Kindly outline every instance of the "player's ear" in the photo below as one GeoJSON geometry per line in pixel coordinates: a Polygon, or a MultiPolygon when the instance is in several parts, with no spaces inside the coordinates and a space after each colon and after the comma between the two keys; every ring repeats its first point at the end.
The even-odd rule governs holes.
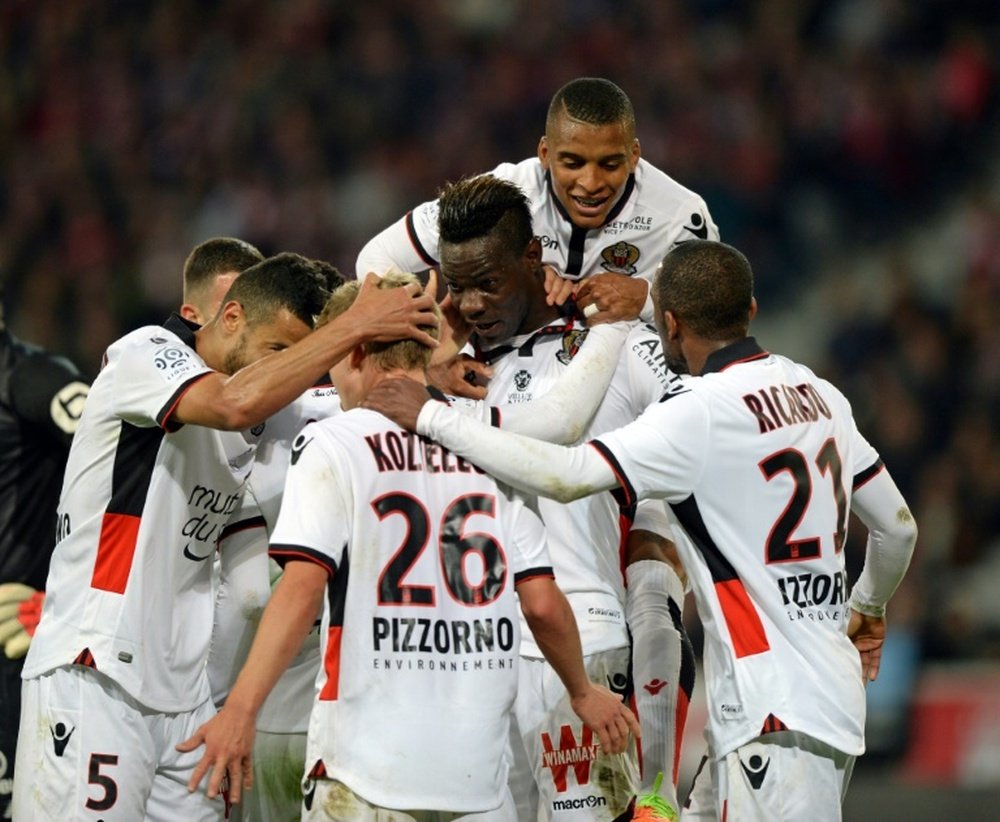
{"type": "Polygon", "coordinates": [[[542,262],[542,249],[539,237],[532,237],[527,246],[525,252],[525,257],[533,270],[541,268],[542,262]]]}
{"type": "Polygon", "coordinates": [[[349,365],[352,370],[360,370],[362,364],[367,356],[363,343],[359,345],[355,346],[348,355],[349,361],[349,365]]]}
{"type": "Polygon", "coordinates": [[[755,297],[752,297],[749,311],[748,316],[748,321],[752,321],[756,314],[758,309],[758,305],[755,297]]]}
{"type": "Polygon", "coordinates": [[[548,155],[548,148],[546,136],[543,134],[538,144],[537,155],[544,169],[547,171],[549,170],[548,155]]]}
{"type": "Polygon", "coordinates": [[[632,170],[634,170],[641,156],[641,146],[638,138],[633,138],[632,146],[630,154],[632,170]]]}
{"type": "Polygon", "coordinates": [[[222,307],[221,314],[224,328],[230,332],[237,332],[245,321],[245,314],[242,306],[237,300],[229,300],[222,307]]]}
{"type": "Polygon", "coordinates": [[[193,304],[185,303],[180,306],[179,315],[186,320],[196,323],[200,325],[204,325],[204,320],[201,316],[200,311],[193,304]]]}
{"type": "Polygon", "coordinates": [[[676,316],[673,311],[667,309],[664,313],[664,323],[667,334],[667,339],[672,340],[677,339],[680,335],[680,325],[676,316]]]}

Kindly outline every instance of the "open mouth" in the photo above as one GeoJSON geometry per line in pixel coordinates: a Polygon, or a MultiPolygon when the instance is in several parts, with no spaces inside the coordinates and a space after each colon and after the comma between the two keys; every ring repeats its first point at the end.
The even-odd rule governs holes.
{"type": "Polygon", "coordinates": [[[500,325],[499,321],[492,321],[488,322],[476,322],[473,327],[479,335],[489,335],[491,331],[495,331],[500,325]]]}
{"type": "Polygon", "coordinates": [[[573,196],[572,199],[582,212],[596,212],[601,210],[607,202],[607,197],[599,198],[573,196]]]}

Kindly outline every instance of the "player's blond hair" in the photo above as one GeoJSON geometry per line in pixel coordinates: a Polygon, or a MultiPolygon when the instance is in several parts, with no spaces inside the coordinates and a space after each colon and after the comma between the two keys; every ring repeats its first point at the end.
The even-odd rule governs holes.
{"type": "MultiPolygon", "coordinates": [[[[390,371],[395,369],[412,370],[425,370],[430,362],[433,350],[424,344],[411,339],[402,339],[391,342],[363,342],[363,348],[374,364],[382,371],[390,371]]],[[[348,310],[356,299],[362,284],[357,281],[349,281],[334,291],[317,319],[316,327],[318,328],[330,322],[348,310]]],[[[378,279],[377,287],[383,290],[402,287],[412,283],[421,284],[415,274],[392,272],[378,279]]],[[[422,326],[422,329],[436,339],[439,333],[439,326],[422,326]]],[[[435,303],[434,312],[440,324],[441,315],[438,307],[435,303]]]]}

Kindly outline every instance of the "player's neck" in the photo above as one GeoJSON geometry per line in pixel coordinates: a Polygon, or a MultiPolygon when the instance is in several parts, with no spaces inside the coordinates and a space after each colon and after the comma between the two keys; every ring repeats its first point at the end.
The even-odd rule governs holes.
{"type": "Polygon", "coordinates": [[[395,368],[385,371],[380,371],[373,373],[369,386],[369,391],[385,380],[401,378],[407,378],[425,385],[427,384],[426,374],[422,368],[407,369],[403,368],[395,368]]]}

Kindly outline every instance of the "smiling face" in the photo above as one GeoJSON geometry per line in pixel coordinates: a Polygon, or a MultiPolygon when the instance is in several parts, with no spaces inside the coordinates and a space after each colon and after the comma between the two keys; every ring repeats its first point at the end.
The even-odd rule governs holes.
{"type": "Polygon", "coordinates": [[[531,332],[551,318],[554,309],[546,305],[541,266],[541,248],[538,239],[532,239],[524,253],[519,255],[510,250],[501,234],[492,232],[484,236],[457,243],[441,242],[441,271],[454,305],[473,330],[483,347],[491,348],[517,335],[531,332]]]}
{"type": "Polygon", "coordinates": [[[553,191],[574,224],[586,230],[601,227],[623,192],[626,184],[640,157],[640,146],[630,127],[624,122],[594,125],[575,119],[564,111],[549,119],[546,131],[539,144],[538,155],[543,166],[550,172],[553,191]]]}

